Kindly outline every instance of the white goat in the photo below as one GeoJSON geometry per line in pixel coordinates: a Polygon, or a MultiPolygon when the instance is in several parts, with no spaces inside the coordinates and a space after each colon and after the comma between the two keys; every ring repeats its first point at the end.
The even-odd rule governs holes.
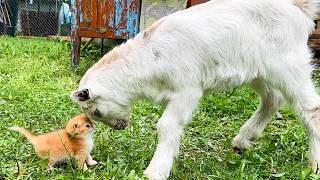
{"type": "Polygon", "coordinates": [[[173,161],[178,154],[180,137],[186,124],[192,119],[192,113],[197,108],[200,98],[208,91],[220,91],[244,85],[252,87],[261,97],[261,104],[249,120],[242,126],[238,135],[234,138],[233,143],[234,148],[241,150],[249,148],[253,140],[259,137],[263,130],[274,114],[283,105],[285,101],[299,113],[310,135],[310,164],[315,172],[320,166],[320,97],[316,92],[311,77],[312,68],[310,64],[312,55],[307,45],[308,37],[315,27],[313,21],[318,9],[320,0],[213,0],[175,13],[161,19],[131,40],[115,48],[89,69],[82,79],[78,90],[72,93],[71,98],[80,105],[85,113],[93,119],[103,122],[116,129],[123,129],[127,126],[130,114],[130,106],[133,101],[139,98],[145,97],[166,103],[166,109],[157,124],[159,139],[158,145],[150,164],[144,173],[151,179],[165,179],[169,176],[173,161]]]}

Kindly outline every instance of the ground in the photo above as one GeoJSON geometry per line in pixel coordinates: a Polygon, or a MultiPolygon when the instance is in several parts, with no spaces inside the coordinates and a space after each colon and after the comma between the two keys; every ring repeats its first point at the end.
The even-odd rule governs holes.
{"type": "MultiPolygon", "coordinates": [[[[143,179],[143,171],[147,166],[152,156],[156,146],[157,138],[155,125],[163,110],[161,106],[155,105],[147,101],[140,101],[134,104],[130,127],[123,131],[115,131],[102,124],[98,124],[94,138],[95,144],[92,154],[99,164],[85,172],[76,169],[72,163],[64,164],[52,171],[46,170],[46,161],[38,159],[32,147],[22,135],[6,130],[11,126],[21,126],[29,129],[36,133],[41,133],[64,127],[65,121],[81,112],[78,106],[70,101],[69,95],[76,87],[82,75],[100,56],[99,50],[91,48],[84,52],[80,68],[75,70],[70,68],[70,43],[41,39],[24,39],[4,37],[0,37],[0,164],[0,179],[31,179],[143,179]]],[[[273,179],[277,178],[286,179],[320,179],[318,175],[312,174],[307,165],[308,149],[308,138],[302,124],[290,108],[285,108],[279,112],[282,116],[275,117],[261,137],[253,147],[242,155],[235,154],[231,147],[231,142],[241,126],[252,114],[259,102],[259,98],[248,88],[239,88],[229,97],[232,91],[211,94],[203,99],[193,121],[186,128],[186,132],[182,139],[179,157],[174,166],[170,179],[273,179]]]]}

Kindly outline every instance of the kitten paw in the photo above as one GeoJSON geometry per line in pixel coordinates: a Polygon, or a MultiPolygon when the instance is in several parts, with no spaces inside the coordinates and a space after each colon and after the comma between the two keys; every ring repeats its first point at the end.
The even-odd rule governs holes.
{"type": "Polygon", "coordinates": [[[82,168],[83,171],[87,171],[88,169],[87,165],[85,163],[84,166],[82,168]]]}
{"type": "Polygon", "coordinates": [[[88,166],[92,166],[97,165],[97,161],[93,160],[89,161],[87,163],[88,166]]]}
{"type": "Polygon", "coordinates": [[[55,169],[53,166],[48,165],[47,168],[47,170],[51,171],[55,169]]]}

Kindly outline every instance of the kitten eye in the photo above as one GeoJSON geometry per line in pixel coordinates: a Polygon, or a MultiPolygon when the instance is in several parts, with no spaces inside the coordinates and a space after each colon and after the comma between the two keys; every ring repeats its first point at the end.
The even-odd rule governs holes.
{"type": "Polygon", "coordinates": [[[88,128],[92,127],[88,124],[85,126],[88,128]]]}
{"type": "Polygon", "coordinates": [[[99,110],[97,108],[94,112],[94,116],[101,118],[102,116],[99,110]]]}

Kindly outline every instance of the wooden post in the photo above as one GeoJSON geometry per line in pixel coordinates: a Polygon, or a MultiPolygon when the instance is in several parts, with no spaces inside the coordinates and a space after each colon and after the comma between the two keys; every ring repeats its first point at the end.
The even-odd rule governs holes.
{"type": "Polygon", "coordinates": [[[187,3],[187,8],[188,8],[195,5],[207,2],[208,1],[210,0],[188,0],[187,3]]]}
{"type": "MultiPolygon", "coordinates": [[[[18,16],[18,1],[16,0],[8,0],[10,1],[6,1],[8,2],[8,6],[7,9],[9,10],[8,13],[9,15],[11,11],[11,15],[7,17],[10,19],[8,20],[12,23],[8,23],[9,26],[8,31],[8,35],[13,36],[15,36],[15,30],[17,22],[18,16]]],[[[6,4],[5,5],[6,7],[6,4]]],[[[5,20],[5,17],[4,18],[5,20]]]]}
{"type": "Polygon", "coordinates": [[[72,50],[71,59],[71,63],[73,67],[77,67],[79,65],[80,59],[80,54],[81,38],[79,37],[78,30],[78,16],[77,12],[78,2],[77,0],[71,0],[72,11],[71,22],[71,45],[72,50]]]}

